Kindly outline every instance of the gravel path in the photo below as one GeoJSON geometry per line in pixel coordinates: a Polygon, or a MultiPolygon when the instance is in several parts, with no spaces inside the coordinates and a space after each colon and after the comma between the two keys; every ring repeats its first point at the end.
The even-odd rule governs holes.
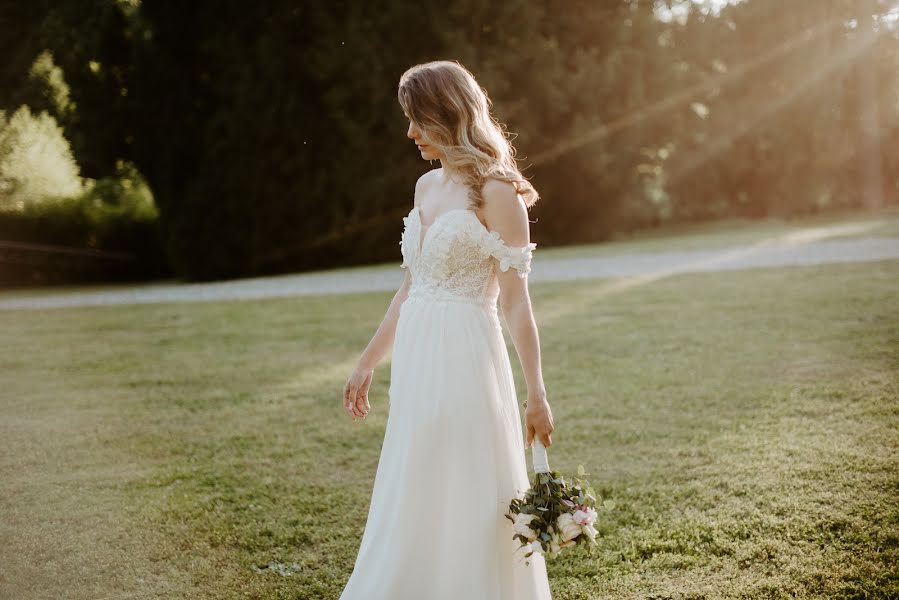
{"type": "MultiPolygon", "coordinates": [[[[899,237],[880,237],[807,241],[795,236],[784,236],[749,245],[710,250],[673,251],[657,253],[641,253],[579,258],[541,258],[536,251],[529,279],[533,283],[595,278],[668,275],[685,272],[716,271],[768,267],[899,259],[899,237]]],[[[0,309],[37,309],[124,304],[235,300],[277,297],[396,290],[404,277],[398,261],[396,269],[370,268],[339,269],[324,272],[195,284],[149,284],[105,291],[60,293],[0,299],[0,309]]]]}

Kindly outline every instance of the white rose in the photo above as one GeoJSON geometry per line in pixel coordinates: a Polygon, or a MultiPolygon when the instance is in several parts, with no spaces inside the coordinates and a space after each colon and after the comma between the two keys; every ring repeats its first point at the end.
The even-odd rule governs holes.
{"type": "Polygon", "coordinates": [[[558,529],[560,529],[562,541],[566,542],[577,537],[582,533],[582,529],[580,525],[576,523],[571,513],[562,513],[557,520],[558,529]]]}
{"type": "Polygon", "coordinates": [[[550,545],[549,552],[551,555],[555,555],[559,553],[561,549],[560,545],[562,540],[557,532],[553,532],[552,537],[550,541],[550,545]]]}
{"type": "Polygon", "coordinates": [[[533,540],[537,537],[537,533],[528,526],[535,517],[533,514],[519,513],[516,517],[516,519],[513,525],[513,529],[515,533],[523,535],[529,540],[533,540]]]}

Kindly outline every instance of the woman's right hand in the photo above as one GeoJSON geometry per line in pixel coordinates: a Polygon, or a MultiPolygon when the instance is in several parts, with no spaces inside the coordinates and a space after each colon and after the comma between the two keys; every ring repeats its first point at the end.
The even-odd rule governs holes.
{"type": "Polygon", "coordinates": [[[345,409],[354,421],[358,418],[365,418],[370,410],[368,395],[373,373],[373,369],[365,369],[357,366],[346,382],[343,393],[343,400],[345,409]]]}

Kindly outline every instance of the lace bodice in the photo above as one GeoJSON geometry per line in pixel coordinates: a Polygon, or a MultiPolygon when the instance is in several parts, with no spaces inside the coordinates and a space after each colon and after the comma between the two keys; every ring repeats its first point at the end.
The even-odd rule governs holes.
{"type": "Polygon", "coordinates": [[[407,216],[403,218],[404,226],[400,242],[403,258],[402,267],[411,269],[412,281],[409,297],[420,296],[427,298],[466,301],[495,307],[499,292],[498,280],[495,275],[496,266],[505,273],[512,266],[523,279],[530,271],[530,265],[535,242],[523,247],[508,246],[501,238],[498,232],[488,230],[470,208],[452,209],[443,213],[427,228],[422,225],[418,207],[414,207],[407,216]]]}

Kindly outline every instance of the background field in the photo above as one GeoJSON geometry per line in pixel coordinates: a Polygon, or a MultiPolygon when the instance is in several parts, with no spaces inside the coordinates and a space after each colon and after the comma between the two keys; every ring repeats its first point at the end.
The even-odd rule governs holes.
{"type": "MultiPolygon", "coordinates": [[[[582,463],[598,492],[618,504],[599,524],[603,537],[592,553],[572,553],[549,566],[554,598],[886,598],[899,596],[899,312],[896,297],[899,260],[870,263],[680,275],[643,283],[628,279],[530,285],[543,350],[544,374],[557,426],[549,458],[553,467],[573,474],[582,463]]],[[[385,424],[389,362],[376,369],[370,418],[354,424],[341,411],[342,384],[384,313],[390,293],[255,301],[0,312],[0,598],[336,598],[350,574],[364,524],[385,424]]],[[[525,388],[510,342],[520,400],[525,388]]]]}

